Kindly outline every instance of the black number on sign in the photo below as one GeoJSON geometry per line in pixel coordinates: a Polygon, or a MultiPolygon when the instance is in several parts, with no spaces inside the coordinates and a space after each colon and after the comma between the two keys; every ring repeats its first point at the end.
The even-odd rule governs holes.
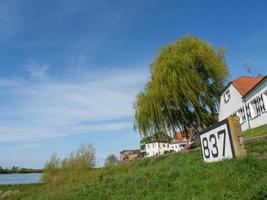
{"type": "Polygon", "coordinates": [[[203,145],[204,153],[205,158],[209,159],[208,158],[210,157],[210,153],[208,145],[208,141],[207,138],[204,137],[202,141],[203,145]],[[207,153],[209,154],[206,154],[207,153]]]}
{"type": "Polygon", "coordinates": [[[212,151],[211,149],[211,152],[213,157],[218,157],[218,153],[217,140],[215,135],[213,134],[211,134],[209,138],[209,141],[212,143],[213,149],[212,151]],[[216,149],[216,153],[213,151],[213,150],[216,149]]]}
{"type": "Polygon", "coordinates": [[[225,138],[226,132],[224,128],[223,130],[219,131],[218,132],[218,137],[220,140],[220,135],[223,135],[223,156],[225,156],[225,138]]]}
{"type": "Polygon", "coordinates": [[[213,158],[217,158],[219,154],[219,152],[217,144],[217,137],[215,136],[219,136],[218,137],[219,142],[221,142],[221,138],[223,140],[223,149],[222,156],[225,156],[225,150],[226,134],[226,130],[224,129],[217,132],[217,135],[215,134],[209,134],[211,135],[207,138],[205,137],[204,136],[202,140],[203,152],[206,159],[210,158],[210,154],[211,154],[213,158]],[[222,138],[220,137],[224,137],[222,138]]]}

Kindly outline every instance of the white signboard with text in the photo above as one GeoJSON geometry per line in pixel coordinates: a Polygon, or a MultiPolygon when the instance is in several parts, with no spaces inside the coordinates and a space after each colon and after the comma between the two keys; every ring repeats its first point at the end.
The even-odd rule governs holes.
{"type": "Polygon", "coordinates": [[[226,119],[216,124],[212,127],[200,133],[200,138],[202,154],[203,160],[206,162],[210,162],[219,161],[225,159],[230,159],[234,157],[236,157],[235,156],[232,139],[230,129],[228,122],[228,120],[226,119]]]}

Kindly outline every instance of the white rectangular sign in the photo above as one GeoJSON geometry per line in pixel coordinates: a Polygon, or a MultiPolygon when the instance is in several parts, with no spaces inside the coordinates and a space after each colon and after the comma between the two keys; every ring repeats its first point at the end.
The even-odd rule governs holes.
{"type": "Polygon", "coordinates": [[[229,125],[227,119],[224,120],[220,122],[200,133],[200,138],[202,154],[203,160],[206,162],[210,162],[219,161],[225,159],[230,159],[234,157],[236,157],[235,156],[232,139],[229,125]]]}

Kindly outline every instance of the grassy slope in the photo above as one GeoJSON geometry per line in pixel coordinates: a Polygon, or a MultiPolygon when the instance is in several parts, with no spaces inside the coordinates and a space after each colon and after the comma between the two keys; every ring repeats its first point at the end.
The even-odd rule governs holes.
{"type": "Polygon", "coordinates": [[[260,136],[267,135],[267,124],[264,125],[253,129],[248,130],[243,132],[244,137],[248,139],[254,137],[260,136]]]}
{"type": "Polygon", "coordinates": [[[0,190],[20,190],[19,196],[14,195],[12,199],[113,199],[134,199],[149,199],[154,200],[161,199],[262,199],[267,198],[267,161],[266,157],[267,149],[267,142],[258,142],[247,147],[248,156],[242,158],[207,164],[201,160],[200,151],[196,149],[188,153],[181,153],[162,156],[126,164],[121,164],[115,167],[79,172],[61,172],[50,184],[21,186],[1,186],[0,190]]]}

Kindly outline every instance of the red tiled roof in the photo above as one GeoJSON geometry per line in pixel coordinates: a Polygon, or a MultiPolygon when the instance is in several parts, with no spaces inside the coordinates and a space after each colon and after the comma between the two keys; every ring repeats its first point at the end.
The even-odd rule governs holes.
{"type": "Polygon", "coordinates": [[[242,96],[246,95],[249,91],[257,85],[264,77],[265,76],[253,77],[246,76],[242,76],[232,81],[233,86],[236,88],[241,95],[242,96]]]}
{"type": "MultiPolygon", "coordinates": [[[[186,137],[184,137],[182,132],[176,132],[175,137],[175,141],[177,141],[179,143],[183,143],[185,138],[186,137]]],[[[192,130],[189,130],[188,135],[189,139],[191,139],[193,135],[192,130]]]]}

